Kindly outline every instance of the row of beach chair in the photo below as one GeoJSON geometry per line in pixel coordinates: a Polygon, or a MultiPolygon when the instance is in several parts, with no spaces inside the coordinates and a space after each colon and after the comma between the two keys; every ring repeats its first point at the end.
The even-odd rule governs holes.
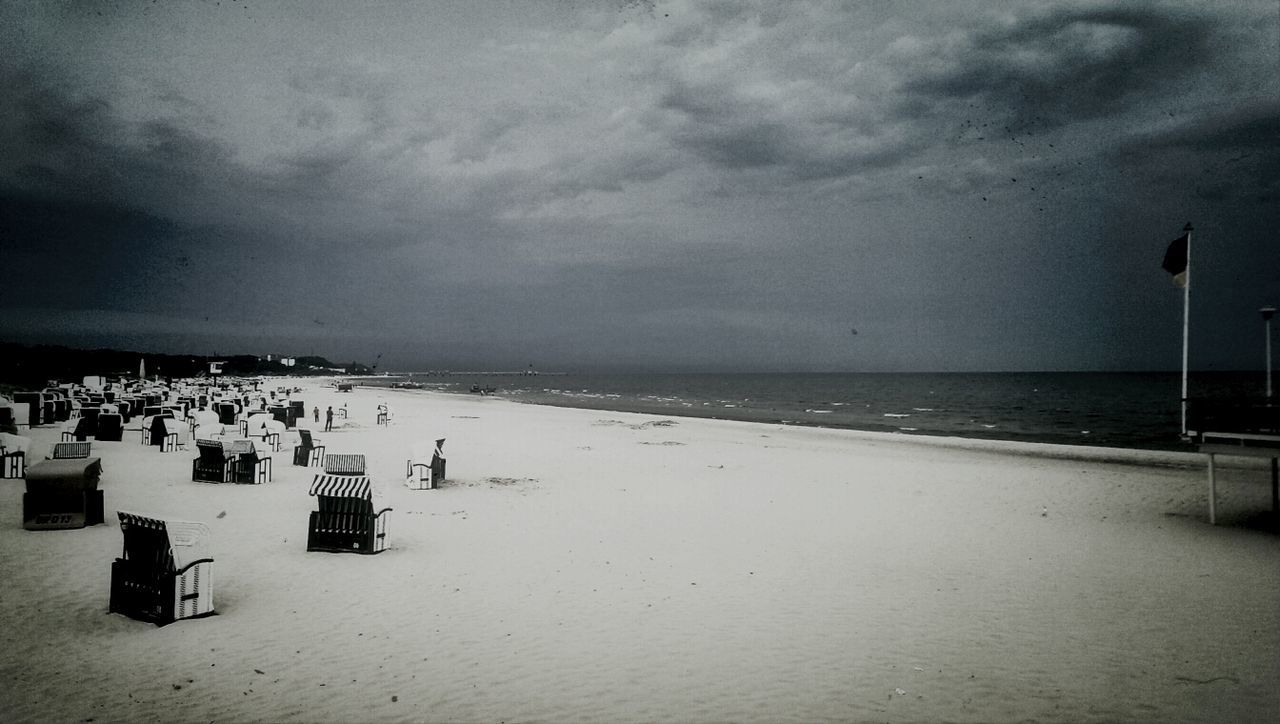
{"type": "MultiPolygon", "coordinates": [[[[207,537],[208,528],[202,524],[161,519],[119,510],[124,549],[112,566],[109,611],[158,624],[213,614],[212,558],[201,553],[198,544],[207,537]]],[[[307,551],[376,553],[386,550],[388,516],[392,509],[383,505],[367,473],[363,454],[326,454],[324,445],[306,430],[299,430],[300,443],[294,450],[294,464],[311,467],[323,464],[323,472],[316,474],[307,493],[318,500],[309,520],[307,551]]],[[[102,491],[98,489],[102,461],[92,454],[92,442],[71,439],[55,444],[47,460],[24,468],[26,446],[0,437],[0,454],[15,477],[27,477],[28,492],[24,497],[24,525],[32,530],[79,527],[103,523],[102,491]]],[[[193,460],[193,481],[260,483],[271,481],[271,455],[260,453],[252,440],[196,440],[199,455],[193,460]]],[[[444,477],[443,438],[432,448],[417,449],[406,463],[406,485],[415,489],[434,489],[444,477]]]]}

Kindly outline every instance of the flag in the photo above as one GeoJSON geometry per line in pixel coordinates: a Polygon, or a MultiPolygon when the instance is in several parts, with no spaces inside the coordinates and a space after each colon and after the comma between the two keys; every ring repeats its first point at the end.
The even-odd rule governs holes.
{"type": "Polygon", "coordinates": [[[1179,288],[1185,288],[1188,284],[1188,254],[1189,234],[1184,234],[1170,243],[1162,264],[1162,268],[1173,275],[1173,281],[1179,288]]]}

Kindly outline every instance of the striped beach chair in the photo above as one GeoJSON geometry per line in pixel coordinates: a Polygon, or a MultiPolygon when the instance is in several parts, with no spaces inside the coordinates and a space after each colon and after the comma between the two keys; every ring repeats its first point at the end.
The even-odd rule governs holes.
{"type": "MultiPolygon", "coordinates": [[[[376,509],[371,481],[363,474],[335,474],[328,472],[315,476],[309,494],[317,498],[317,509],[310,514],[307,551],[348,552],[374,555],[386,549],[388,507],[376,509]]],[[[333,457],[360,457],[360,469],[363,469],[363,456],[326,456],[326,462],[333,457]]]]}
{"type": "Polygon", "coordinates": [[[87,441],[81,442],[60,442],[55,444],[52,452],[50,458],[55,460],[70,459],[81,459],[89,457],[92,443],[87,441]]]}
{"type": "Polygon", "coordinates": [[[160,625],[187,618],[195,618],[214,614],[213,597],[212,558],[205,556],[201,544],[208,536],[208,527],[201,523],[158,519],[120,511],[118,515],[124,540],[123,555],[113,562],[109,611],[160,625]]]}
{"type": "Polygon", "coordinates": [[[361,454],[331,454],[324,457],[324,470],[326,475],[365,475],[365,456],[361,454]]]}

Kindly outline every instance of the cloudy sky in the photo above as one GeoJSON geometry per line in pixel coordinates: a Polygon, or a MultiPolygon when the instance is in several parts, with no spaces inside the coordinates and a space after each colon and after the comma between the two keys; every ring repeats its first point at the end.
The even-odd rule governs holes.
{"type": "Polygon", "coordinates": [[[392,3],[116,0],[0,4],[0,80],[0,339],[176,352],[314,354],[369,363],[382,353],[382,369],[471,368],[722,370],[1148,370],[1180,366],[1182,297],[1160,265],[1166,246],[1192,222],[1192,367],[1261,368],[1264,342],[1259,306],[1280,303],[1280,7],[1277,2],[789,2],[546,0],[392,3]]]}

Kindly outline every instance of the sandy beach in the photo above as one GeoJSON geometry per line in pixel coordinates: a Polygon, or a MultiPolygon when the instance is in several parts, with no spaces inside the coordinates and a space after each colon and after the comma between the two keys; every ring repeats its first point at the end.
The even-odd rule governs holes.
{"type": "MultiPolygon", "coordinates": [[[[0,480],[0,721],[1066,721],[1264,721],[1280,710],[1280,539],[1268,519],[1270,487],[1262,469],[1234,460],[1221,470],[1218,526],[1207,524],[1205,463],[1196,455],[940,439],[522,405],[495,398],[369,388],[342,394],[315,381],[295,381],[308,408],[347,405],[351,417],[320,437],[330,453],[364,453],[392,508],[388,550],[375,556],[307,552],[308,486],[318,469],[291,466],[292,431],[274,458],[274,480],[261,486],[191,482],[193,449],[166,453],[140,444],[136,419],[121,442],[94,442],[102,463],[107,523],[77,531],[23,531],[21,480],[0,480]],[[107,612],[111,563],[122,552],[117,510],[208,523],[214,564],[216,616],[159,627],[107,612]],[[405,459],[415,444],[447,438],[448,482],[436,491],[404,487],[405,459]],[[379,403],[391,405],[391,425],[374,424],[379,403]]],[[[59,430],[32,429],[31,461],[45,457],[59,430]]]]}

